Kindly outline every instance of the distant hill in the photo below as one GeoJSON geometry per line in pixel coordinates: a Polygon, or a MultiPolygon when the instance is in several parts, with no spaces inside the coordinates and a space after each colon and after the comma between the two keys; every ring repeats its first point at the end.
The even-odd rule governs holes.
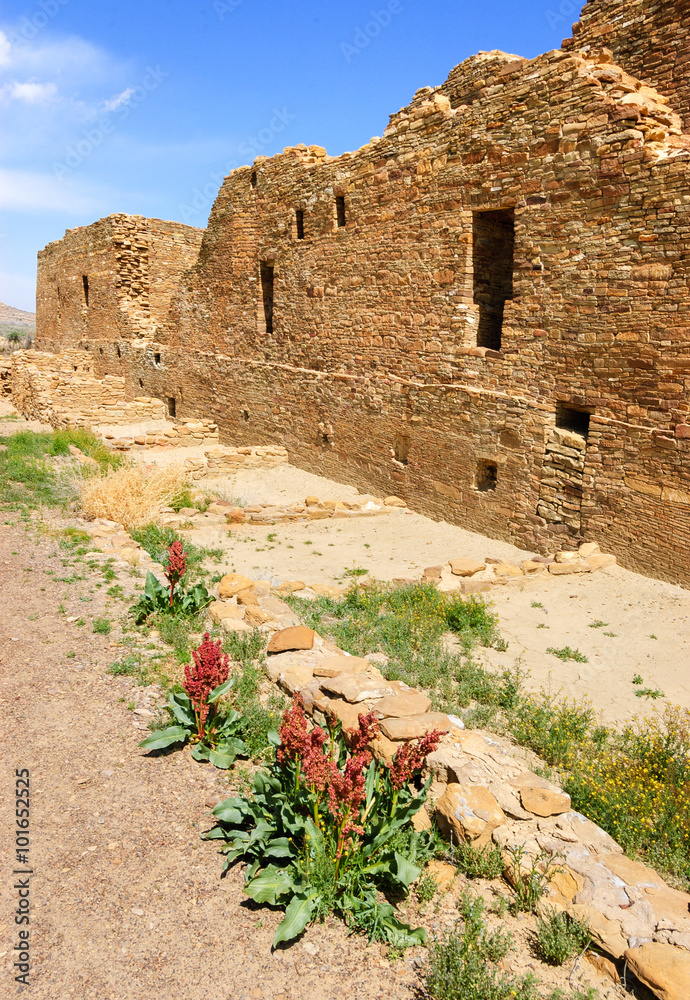
{"type": "Polygon", "coordinates": [[[35,324],[36,320],[35,313],[25,311],[12,307],[0,302],[0,336],[12,330],[17,330],[23,333],[29,333],[35,331],[35,324]]]}

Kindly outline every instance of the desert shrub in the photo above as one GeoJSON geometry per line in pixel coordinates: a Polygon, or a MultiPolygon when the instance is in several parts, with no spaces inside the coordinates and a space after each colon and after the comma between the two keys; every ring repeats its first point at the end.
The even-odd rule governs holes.
{"type": "Polygon", "coordinates": [[[560,912],[553,910],[537,917],[537,927],[535,937],[535,945],[538,956],[545,962],[552,965],[561,965],[570,958],[582,951],[591,939],[591,933],[588,926],[565,912],[560,912]]]}
{"type": "Polygon", "coordinates": [[[501,851],[496,845],[490,844],[482,848],[475,848],[470,842],[463,842],[452,845],[449,856],[450,860],[466,875],[471,878],[497,879],[503,874],[504,864],[501,851]]]}
{"type": "Polygon", "coordinates": [[[120,468],[123,464],[123,458],[114,452],[98,437],[88,430],[81,428],[69,428],[58,430],[53,433],[53,439],[51,447],[51,455],[70,455],[70,445],[78,448],[86,455],[95,460],[103,471],[120,468]]]}
{"type": "Polygon", "coordinates": [[[358,729],[348,734],[349,751],[337,727],[327,732],[316,725],[310,732],[300,699],[296,695],[274,739],[278,749],[271,768],[254,774],[251,797],[236,797],[219,804],[213,811],[217,824],[207,837],[224,841],[225,870],[242,859],[247,865],[245,891],[255,902],[285,907],[285,916],[274,935],[274,946],[298,936],[308,924],[333,911],[372,940],[385,940],[398,949],[425,942],[423,929],[414,930],[398,919],[394,906],[380,897],[381,890],[405,895],[422,873],[418,863],[433,835],[413,832],[408,822],[424,802],[430,781],[419,794],[411,789],[410,781],[420,771],[425,755],[437,745],[440,734],[429,734],[416,744],[408,743],[399,749],[390,768],[383,767],[373,759],[366,746],[379,730],[375,714],[360,715],[358,729]]]}
{"type": "Polygon", "coordinates": [[[507,877],[513,888],[512,910],[516,913],[523,912],[531,913],[536,912],[539,901],[545,893],[551,879],[558,871],[562,871],[558,863],[558,858],[542,850],[533,856],[528,856],[523,845],[506,848],[511,860],[507,868],[507,877]]]}
{"type": "Polygon", "coordinates": [[[627,725],[621,734],[611,734],[607,745],[598,752],[582,753],[572,766],[565,782],[565,789],[571,795],[573,806],[604,828],[629,852],[644,852],[655,863],[685,880],[690,879],[690,711],[669,705],[660,716],[627,725]]]}
{"type": "Polygon", "coordinates": [[[79,483],[82,508],[88,517],[103,517],[121,523],[127,529],[143,526],[155,520],[159,516],[161,508],[168,505],[187,483],[186,471],[180,466],[173,465],[149,470],[138,467],[125,467],[99,475],[91,476],[79,483]]]}
{"type": "Polygon", "coordinates": [[[510,727],[512,734],[520,744],[531,748],[549,764],[559,766],[566,766],[577,757],[584,743],[589,740],[595,721],[593,708],[578,705],[567,701],[556,705],[550,697],[543,695],[539,697],[522,697],[511,716],[510,727]]]}
{"type": "Polygon", "coordinates": [[[523,978],[508,976],[492,966],[505,956],[511,945],[510,937],[500,930],[489,932],[484,922],[484,905],[481,899],[464,895],[458,901],[463,923],[434,943],[430,950],[425,972],[426,987],[430,996],[436,1000],[513,1000],[518,996],[525,1000],[538,1000],[539,996],[536,990],[536,980],[530,976],[523,978]]]}

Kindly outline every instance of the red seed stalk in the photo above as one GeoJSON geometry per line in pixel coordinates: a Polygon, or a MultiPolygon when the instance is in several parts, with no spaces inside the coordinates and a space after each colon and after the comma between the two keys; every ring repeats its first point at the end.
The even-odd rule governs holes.
{"type": "Polygon", "coordinates": [[[209,639],[209,634],[205,632],[204,639],[198,648],[191,653],[195,665],[186,664],[184,688],[192,703],[196,718],[198,740],[202,741],[206,735],[206,724],[211,708],[207,700],[210,693],[218,686],[227,680],[229,673],[229,656],[222,653],[220,640],[215,642],[209,639]]]}
{"type": "Polygon", "coordinates": [[[177,540],[168,547],[168,561],[164,569],[165,576],[168,580],[170,587],[170,595],[169,600],[171,609],[173,604],[175,588],[186,572],[186,555],[181,541],[177,540]]]}

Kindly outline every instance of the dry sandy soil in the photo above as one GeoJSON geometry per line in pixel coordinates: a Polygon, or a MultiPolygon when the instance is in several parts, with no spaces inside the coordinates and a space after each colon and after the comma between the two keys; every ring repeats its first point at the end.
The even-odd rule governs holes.
{"type": "MultiPolygon", "coordinates": [[[[148,639],[127,630],[125,608],[142,582],[135,571],[118,576],[125,600],[109,597],[101,571],[72,561],[58,544],[60,530],[70,521],[51,515],[25,522],[9,512],[0,528],[0,697],[4,722],[0,735],[5,790],[0,805],[0,855],[4,876],[0,890],[0,997],[16,995],[12,969],[17,894],[13,880],[13,796],[15,768],[31,769],[31,997],[37,1000],[182,1000],[240,1000],[278,998],[406,1000],[423,995],[418,965],[426,953],[420,948],[392,962],[385,948],[350,936],[337,920],[312,928],[291,948],[271,953],[270,942],[281,915],[247,901],[242,892],[242,872],[236,868],[222,881],[216,845],[199,838],[209,825],[209,810],[239,780],[178,752],[151,759],[136,747],[147,727],[134,708],[156,708],[157,691],[137,688],[129,677],[114,677],[105,670],[133,644],[153,656],[148,639]],[[94,634],[91,623],[102,615],[118,621],[110,635],[94,634]]],[[[574,581],[554,580],[496,594],[496,605],[509,646],[497,666],[520,655],[540,684],[552,669],[556,683],[576,695],[587,694],[608,714],[618,686],[625,689],[615,704],[614,717],[640,705],[626,695],[634,671],[684,705],[690,703],[680,664],[687,659],[689,594],[618,570],[574,581]],[[588,653],[589,665],[562,665],[544,652],[546,646],[568,643],[588,653]],[[587,623],[603,617],[619,635],[607,640],[587,623]],[[543,602],[544,610],[531,607],[531,599],[543,602]],[[659,635],[642,646],[646,633],[659,635]],[[536,630],[540,620],[551,630],[536,630]]],[[[455,555],[514,556],[514,547],[411,514],[395,513],[386,516],[304,526],[243,527],[223,536],[228,564],[250,574],[328,583],[354,564],[382,578],[406,576],[455,555]]],[[[308,493],[339,499],[355,491],[288,467],[269,473],[239,476],[226,488],[247,500],[301,499],[308,493]]],[[[519,948],[507,960],[512,972],[535,971],[546,987],[567,989],[567,972],[541,966],[527,946],[532,921],[508,920],[519,948]]],[[[408,921],[440,934],[457,920],[453,891],[421,911],[414,899],[405,906],[408,921]]],[[[622,994],[585,966],[583,985],[598,985],[602,999],[622,994]]],[[[505,886],[483,884],[488,897],[505,886]]],[[[204,528],[203,543],[216,542],[204,528]]]]}

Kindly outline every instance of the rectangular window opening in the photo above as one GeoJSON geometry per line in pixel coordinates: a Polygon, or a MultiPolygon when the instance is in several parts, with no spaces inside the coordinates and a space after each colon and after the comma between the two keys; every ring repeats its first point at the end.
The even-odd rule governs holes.
{"type": "Polygon", "coordinates": [[[274,266],[264,261],[260,262],[260,272],[264,314],[265,322],[265,332],[268,334],[273,333],[274,288],[274,266]]]}
{"type": "Polygon", "coordinates": [[[393,450],[393,456],[395,461],[404,466],[407,466],[409,461],[409,454],[411,442],[409,436],[400,433],[395,435],[393,450]]]}
{"type": "Polygon", "coordinates": [[[336,197],[336,207],[337,227],[344,227],[346,224],[345,197],[341,195],[336,197]]]}
{"type": "Polygon", "coordinates": [[[586,439],[588,437],[590,420],[590,411],[560,403],[558,403],[556,410],[556,425],[558,428],[565,429],[580,435],[586,439]]]}
{"type": "Polygon", "coordinates": [[[175,397],[167,397],[166,404],[167,402],[167,410],[168,416],[172,417],[172,418],[176,417],[176,401],[175,397]]]}
{"type": "Polygon", "coordinates": [[[478,491],[483,492],[496,490],[498,471],[496,463],[480,460],[477,465],[476,478],[476,487],[478,491]]]}
{"type": "Polygon", "coordinates": [[[302,240],[304,239],[304,211],[300,209],[295,210],[296,232],[297,239],[302,240]]]}
{"type": "Polygon", "coordinates": [[[89,306],[89,280],[87,274],[82,276],[84,295],[84,300],[87,307],[89,306]]]}
{"type": "Polygon", "coordinates": [[[477,333],[477,345],[499,351],[501,345],[503,318],[505,301],[513,297],[514,244],[515,240],[514,210],[477,211],[473,215],[473,285],[474,301],[479,307],[479,317],[477,333]]]}

